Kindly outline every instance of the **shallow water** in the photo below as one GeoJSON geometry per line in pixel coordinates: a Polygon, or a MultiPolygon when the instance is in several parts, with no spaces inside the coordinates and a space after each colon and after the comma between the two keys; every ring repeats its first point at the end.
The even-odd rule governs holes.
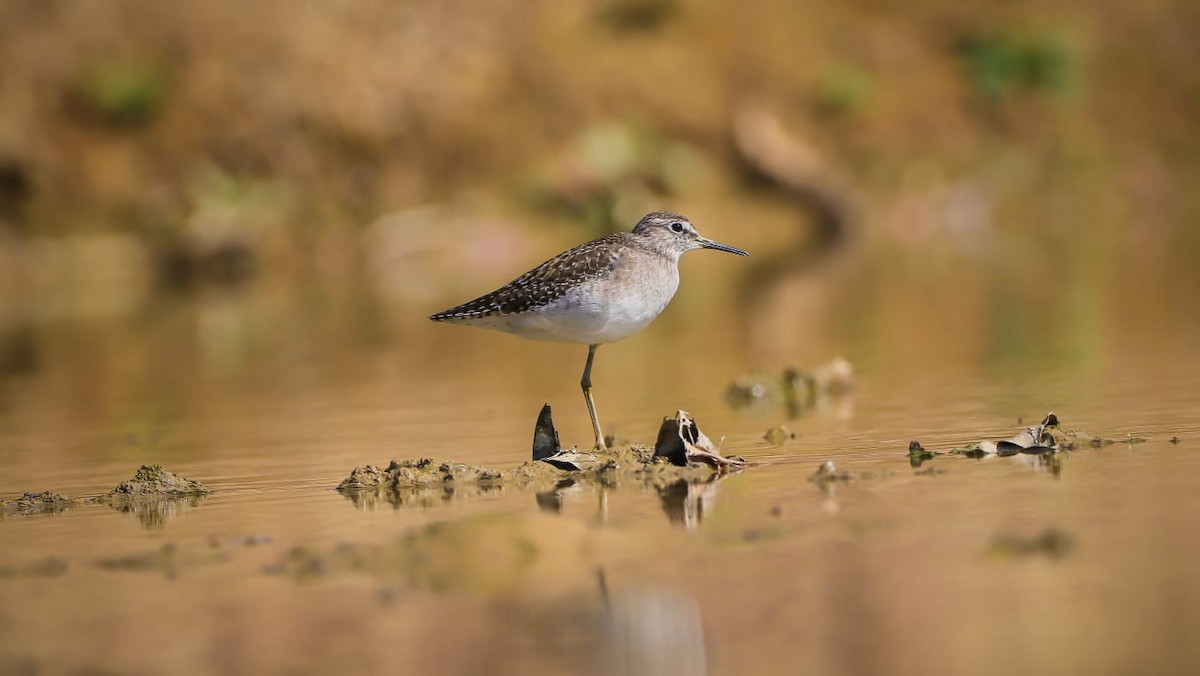
{"type": "Polygon", "coordinates": [[[507,488],[477,494],[435,493],[410,505],[361,507],[332,489],[357,465],[426,456],[505,468],[527,460],[534,418],[548,400],[565,443],[587,445],[591,434],[577,385],[586,349],[427,323],[431,306],[373,299],[358,286],[289,288],[264,281],[238,292],[157,300],[130,317],[10,324],[0,399],[0,497],[45,489],[80,497],[104,493],[144,463],[156,463],[215,488],[213,495],[148,519],[91,504],[50,516],[8,516],[0,527],[0,672],[245,673],[371,670],[461,672],[824,673],[1189,673],[1199,663],[1200,563],[1200,313],[1194,267],[1184,259],[1080,273],[1018,269],[966,258],[866,255],[740,292],[738,262],[692,254],[684,261],[683,288],[669,311],[644,334],[599,350],[594,377],[602,422],[621,438],[650,443],[662,417],[686,408],[722,447],[755,463],[742,473],[704,485],[572,487],[550,496],[507,488]],[[789,420],[778,400],[736,410],[722,399],[727,384],[755,368],[775,373],[792,362],[812,366],[838,355],[856,365],[856,388],[789,420]],[[1119,442],[1062,453],[1058,472],[1015,458],[942,457],[911,468],[908,441],[936,450],[1011,435],[1053,409],[1067,426],[1119,442]],[[853,478],[822,486],[808,479],[825,459],[853,478]],[[761,436],[782,423],[798,436],[774,447],[761,436]]]}

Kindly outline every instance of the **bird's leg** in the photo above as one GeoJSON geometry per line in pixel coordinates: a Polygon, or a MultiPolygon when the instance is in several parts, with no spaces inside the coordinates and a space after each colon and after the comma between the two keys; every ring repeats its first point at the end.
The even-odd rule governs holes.
{"type": "Polygon", "coordinates": [[[595,436],[595,449],[600,450],[607,450],[603,435],[599,423],[595,405],[592,395],[591,371],[595,354],[598,344],[590,344],[585,367],[581,381],[581,385],[595,436]]]}

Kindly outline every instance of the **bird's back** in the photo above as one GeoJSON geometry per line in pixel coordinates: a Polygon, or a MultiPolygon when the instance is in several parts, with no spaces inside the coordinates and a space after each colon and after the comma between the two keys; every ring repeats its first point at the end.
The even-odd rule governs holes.
{"type": "Polygon", "coordinates": [[[611,234],[573,248],[557,255],[502,287],[483,296],[431,316],[431,320],[457,323],[513,333],[525,338],[585,343],[606,343],[621,339],[643,328],[660,312],[673,295],[678,284],[677,265],[645,246],[630,232],[611,234]]]}
{"type": "Polygon", "coordinates": [[[469,323],[474,320],[496,315],[509,315],[532,311],[557,301],[575,287],[585,282],[608,277],[617,264],[623,247],[622,233],[615,233],[575,247],[555,256],[503,286],[478,298],[430,316],[435,321],[469,323]]]}

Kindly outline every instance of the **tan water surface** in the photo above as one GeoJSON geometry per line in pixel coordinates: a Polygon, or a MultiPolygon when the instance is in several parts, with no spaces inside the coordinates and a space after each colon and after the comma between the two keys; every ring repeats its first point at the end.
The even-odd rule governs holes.
{"type": "MultiPolygon", "coordinates": [[[[508,468],[528,459],[535,416],[548,401],[566,445],[590,443],[590,431],[578,384],[586,349],[428,323],[424,316],[463,298],[389,302],[362,285],[289,284],[263,279],[238,290],[153,299],[129,314],[83,318],[15,320],[7,324],[0,399],[0,498],[47,490],[82,498],[105,493],[143,464],[157,463],[215,489],[212,495],[141,515],[85,503],[55,515],[8,515],[0,526],[0,673],[444,673],[1185,674],[1200,665],[1200,383],[1200,303],[1194,262],[1168,252],[1130,261],[1115,258],[855,251],[820,269],[745,282],[769,254],[750,232],[700,227],[705,234],[753,252],[747,261],[698,252],[684,258],[682,290],[666,314],[639,336],[600,349],[593,376],[602,423],[622,439],[651,443],[662,417],[686,408],[722,447],[754,465],[708,484],[574,486],[538,493],[506,487],[484,492],[432,491],[405,501],[362,506],[333,490],[354,466],[420,456],[508,468]],[[847,396],[826,397],[791,420],[777,398],[738,409],[725,402],[725,387],[745,373],[817,366],[839,355],[855,366],[855,387],[847,396]],[[1050,410],[1067,426],[1116,443],[1061,452],[1053,466],[1015,458],[938,457],[914,469],[907,454],[910,440],[935,450],[1012,435],[1050,410]],[[826,459],[848,478],[825,484],[808,480],[826,459]],[[762,435],[781,424],[797,435],[775,446],[762,435]]],[[[508,277],[472,281],[480,293],[508,277]]]]}

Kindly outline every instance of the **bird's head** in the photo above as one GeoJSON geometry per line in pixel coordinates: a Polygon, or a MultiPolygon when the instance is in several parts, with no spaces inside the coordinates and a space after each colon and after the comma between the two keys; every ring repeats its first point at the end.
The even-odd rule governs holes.
{"type": "Polygon", "coordinates": [[[700,235],[690,221],[682,215],[664,211],[655,211],[644,216],[633,229],[633,234],[643,238],[654,248],[676,259],[687,251],[703,248],[715,249],[743,256],[749,256],[747,252],[714,241],[700,235]]]}

